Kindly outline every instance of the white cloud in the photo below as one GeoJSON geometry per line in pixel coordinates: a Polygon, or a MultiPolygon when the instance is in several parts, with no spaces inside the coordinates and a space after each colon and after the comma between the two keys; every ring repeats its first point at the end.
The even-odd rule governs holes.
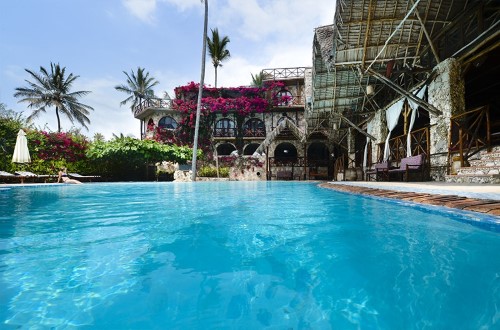
{"type": "Polygon", "coordinates": [[[148,23],[155,23],[155,13],[157,9],[157,4],[161,2],[169,4],[174,7],[175,7],[180,11],[185,11],[193,7],[198,7],[202,9],[205,7],[200,6],[201,2],[200,0],[122,0],[123,4],[130,13],[138,18],[142,21],[148,23]]]}
{"type": "MultiPolygon", "coordinates": [[[[174,6],[181,11],[184,11],[189,9],[193,7],[198,7],[203,10],[204,10],[204,6],[200,6],[203,2],[200,0],[159,0],[168,3],[174,6]]],[[[209,2],[209,7],[211,4],[211,2],[209,2]]]]}
{"type": "Polygon", "coordinates": [[[320,25],[332,24],[335,1],[329,0],[306,0],[296,1],[280,0],[268,1],[246,0],[231,0],[225,5],[218,9],[222,12],[218,16],[221,24],[238,26],[238,33],[251,40],[259,41],[269,37],[276,40],[287,38],[290,43],[299,43],[303,41],[304,31],[312,31],[308,34],[312,39],[312,32],[314,28],[320,25]]]}
{"type": "Polygon", "coordinates": [[[123,4],[130,13],[137,17],[141,20],[145,22],[151,22],[154,17],[154,13],[156,9],[156,5],[157,1],[155,0],[123,0],[123,4]]]}

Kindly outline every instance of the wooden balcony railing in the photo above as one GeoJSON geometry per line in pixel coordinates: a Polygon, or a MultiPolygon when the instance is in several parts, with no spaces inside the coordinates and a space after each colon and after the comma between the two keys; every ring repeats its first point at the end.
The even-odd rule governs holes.
{"type": "Polygon", "coordinates": [[[466,160],[484,148],[490,148],[491,144],[491,136],[489,110],[489,106],[482,106],[466,112],[462,114],[451,117],[450,120],[449,145],[448,150],[448,165],[453,154],[458,153],[458,157],[460,158],[461,166],[464,166],[466,160]]]}
{"type": "Polygon", "coordinates": [[[136,117],[142,113],[144,111],[149,108],[157,108],[166,109],[171,108],[172,103],[173,102],[169,99],[151,98],[149,99],[145,99],[142,101],[135,107],[134,112],[134,116],[136,117]]]}
{"type": "Polygon", "coordinates": [[[336,159],[334,163],[333,176],[334,174],[334,180],[337,180],[338,176],[339,173],[343,174],[342,178],[344,178],[341,180],[346,180],[346,169],[350,169],[355,168],[355,160],[351,158],[347,155],[343,154],[337,158],[336,159]]]}
{"type": "MultiPolygon", "coordinates": [[[[411,155],[425,154],[427,160],[429,159],[430,147],[429,141],[430,137],[429,127],[425,127],[413,131],[410,133],[411,149],[411,155]]],[[[393,162],[399,162],[403,158],[407,157],[407,135],[405,134],[393,138],[389,140],[389,159],[393,162]]],[[[379,163],[383,161],[383,157],[385,142],[383,142],[378,144],[378,155],[377,162],[379,163]]]]}
{"type": "Polygon", "coordinates": [[[261,138],[265,138],[266,134],[264,129],[245,129],[244,132],[244,137],[252,137],[261,138]]]}
{"type": "Polygon", "coordinates": [[[307,68],[303,67],[298,67],[294,68],[282,68],[266,69],[262,70],[262,72],[264,76],[264,80],[274,80],[294,78],[303,78],[305,77],[305,73],[307,68]]]}
{"type": "Polygon", "coordinates": [[[214,137],[236,137],[236,128],[215,128],[214,131],[214,137]]]}

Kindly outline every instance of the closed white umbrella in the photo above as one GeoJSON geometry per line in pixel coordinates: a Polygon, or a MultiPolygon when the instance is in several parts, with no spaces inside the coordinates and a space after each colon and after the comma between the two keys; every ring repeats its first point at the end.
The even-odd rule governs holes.
{"type": "Polygon", "coordinates": [[[24,131],[20,129],[17,136],[16,143],[13,156],[12,158],[12,162],[17,163],[22,163],[22,164],[31,162],[31,160],[27,143],[26,135],[24,131]]]}

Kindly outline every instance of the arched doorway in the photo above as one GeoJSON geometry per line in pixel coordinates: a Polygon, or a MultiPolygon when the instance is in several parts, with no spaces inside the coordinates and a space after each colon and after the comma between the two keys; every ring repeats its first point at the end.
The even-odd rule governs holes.
{"type": "Polygon", "coordinates": [[[319,142],[313,142],[308,146],[307,153],[308,171],[308,175],[309,179],[316,179],[327,180],[330,176],[330,159],[329,150],[325,143],[319,142]]]}
{"type": "Polygon", "coordinates": [[[228,156],[235,151],[236,151],[236,147],[232,144],[228,143],[222,143],[218,145],[216,149],[217,151],[218,156],[228,156]]]}
{"type": "Polygon", "coordinates": [[[296,148],[292,143],[284,142],[278,145],[275,150],[274,154],[275,160],[276,162],[287,163],[292,163],[297,161],[298,153],[296,148]]]}
{"type": "Polygon", "coordinates": [[[259,144],[255,143],[250,143],[244,148],[243,155],[248,156],[252,156],[259,146],[259,144]]]}

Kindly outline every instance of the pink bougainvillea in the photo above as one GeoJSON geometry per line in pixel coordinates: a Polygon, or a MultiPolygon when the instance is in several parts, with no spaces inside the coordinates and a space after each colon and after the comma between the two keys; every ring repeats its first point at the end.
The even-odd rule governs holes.
{"type": "MultiPolygon", "coordinates": [[[[279,100],[275,100],[276,92],[283,89],[285,85],[282,81],[272,81],[267,83],[262,87],[244,87],[220,88],[204,87],[202,100],[202,115],[207,115],[211,113],[219,113],[226,114],[229,112],[234,112],[241,116],[246,116],[253,113],[262,113],[267,111],[278,103],[287,103],[291,100],[291,96],[282,96],[279,100]]],[[[175,92],[176,98],[173,102],[173,107],[180,112],[186,114],[191,114],[196,111],[197,103],[197,97],[199,90],[199,83],[190,82],[186,85],[175,88],[175,92]]],[[[188,120],[191,122],[192,118],[188,120]]]]}
{"type": "MultiPolygon", "coordinates": [[[[237,120],[242,122],[242,119],[256,113],[264,113],[268,111],[276,105],[287,104],[292,99],[288,96],[283,96],[276,100],[276,95],[285,88],[284,82],[280,81],[266,82],[263,87],[244,87],[222,88],[204,87],[201,102],[201,108],[200,139],[208,142],[212,133],[211,126],[212,125],[216,114],[226,115],[230,113],[235,115],[237,120]]],[[[197,103],[197,98],[199,91],[199,83],[191,82],[186,85],[175,88],[175,98],[172,102],[173,109],[178,111],[181,115],[176,133],[177,142],[183,144],[189,144],[192,140],[193,130],[195,126],[197,103]]],[[[200,145],[209,145],[209,143],[200,143],[200,145]]]]}
{"type": "Polygon", "coordinates": [[[43,131],[31,131],[30,133],[32,142],[34,147],[34,151],[37,153],[37,157],[42,160],[57,160],[64,159],[71,163],[85,158],[85,152],[88,146],[88,142],[83,138],[78,136],[78,137],[70,133],[60,132],[51,133],[43,131]]]}

